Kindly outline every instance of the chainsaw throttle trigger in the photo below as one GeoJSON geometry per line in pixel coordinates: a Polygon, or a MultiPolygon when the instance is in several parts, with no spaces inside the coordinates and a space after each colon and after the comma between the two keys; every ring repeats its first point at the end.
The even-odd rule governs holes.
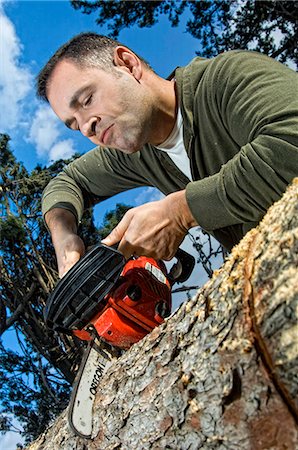
{"type": "Polygon", "coordinates": [[[185,251],[180,248],[179,247],[174,257],[178,260],[172,267],[169,273],[168,278],[172,286],[175,283],[182,283],[186,281],[190,276],[194,268],[195,264],[195,258],[191,255],[185,251]]]}

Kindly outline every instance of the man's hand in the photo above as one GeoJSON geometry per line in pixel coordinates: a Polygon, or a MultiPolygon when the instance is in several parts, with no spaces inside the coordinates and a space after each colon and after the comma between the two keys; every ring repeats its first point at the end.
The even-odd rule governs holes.
{"type": "Polygon", "coordinates": [[[130,210],[125,214],[123,218],[110,234],[110,235],[101,242],[110,246],[119,242],[118,250],[128,259],[131,255],[148,256],[158,259],[169,260],[173,258],[179,246],[183,240],[189,228],[198,225],[191,213],[186,201],[185,191],[181,191],[168,195],[164,199],[154,202],[148,203],[130,210]]]}
{"type": "Polygon", "coordinates": [[[69,211],[55,207],[46,214],[45,219],[51,233],[52,240],[55,250],[57,261],[59,276],[61,279],[65,274],[85,253],[85,247],[83,242],[77,234],[77,229],[76,220],[73,214],[69,211]]]}
{"type": "Polygon", "coordinates": [[[59,277],[62,278],[66,273],[85,253],[85,248],[84,244],[82,240],[78,235],[74,234],[68,234],[65,238],[59,241],[59,242],[55,247],[55,251],[57,259],[58,269],[59,273],[59,277]]]}

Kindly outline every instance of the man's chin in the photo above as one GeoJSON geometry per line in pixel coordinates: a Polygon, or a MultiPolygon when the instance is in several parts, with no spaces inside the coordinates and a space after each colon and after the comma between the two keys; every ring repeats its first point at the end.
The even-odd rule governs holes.
{"type": "Polygon", "coordinates": [[[139,146],[131,145],[123,147],[121,146],[115,145],[103,144],[95,140],[93,140],[89,138],[90,141],[97,146],[104,147],[102,148],[107,148],[113,150],[121,151],[123,153],[127,154],[131,154],[136,153],[141,150],[143,146],[139,146]]]}
{"type": "Polygon", "coordinates": [[[116,150],[126,154],[133,154],[139,152],[141,150],[142,146],[140,148],[139,146],[137,147],[132,146],[127,148],[118,147],[114,146],[115,147],[108,147],[111,148],[116,149],[116,150]]]}
{"type": "Polygon", "coordinates": [[[140,148],[136,148],[132,149],[118,149],[121,151],[126,154],[133,154],[138,152],[142,149],[140,148]]]}

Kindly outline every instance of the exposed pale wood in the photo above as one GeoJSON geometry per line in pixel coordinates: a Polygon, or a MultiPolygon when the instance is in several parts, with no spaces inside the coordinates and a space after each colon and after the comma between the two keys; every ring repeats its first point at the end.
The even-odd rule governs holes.
{"type": "Polygon", "coordinates": [[[128,351],[104,377],[99,385],[94,412],[94,428],[91,441],[76,438],[70,429],[64,412],[47,432],[30,446],[30,450],[75,449],[160,449],[277,450],[297,448],[298,386],[297,382],[298,360],[298,179],[296,179],[281,200],[271,207],[260,225],[246,235],[239,245],[235,247],[225,264],[197,294],[195,298],[183,304],[169,320],[128,351]]]}

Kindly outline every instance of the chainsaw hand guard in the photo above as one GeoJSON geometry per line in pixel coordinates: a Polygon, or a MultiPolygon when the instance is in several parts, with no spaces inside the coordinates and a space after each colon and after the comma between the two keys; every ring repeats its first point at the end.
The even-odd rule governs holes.
{"type": "Polygon", "coordinates": [[[75,329],[81,329],[88,324],[91,319],[98,313],[103,306],[102,302],[104,298],[111,290],[117,281],[125,265],[125,259],[123,255],[113,248],[102,244],[98,244],[82,257],[66,274],[59,282],[50,296],[46,305],[44,315],[46,323],[52,329],[64,332],[68,332],[75,329]]]}

